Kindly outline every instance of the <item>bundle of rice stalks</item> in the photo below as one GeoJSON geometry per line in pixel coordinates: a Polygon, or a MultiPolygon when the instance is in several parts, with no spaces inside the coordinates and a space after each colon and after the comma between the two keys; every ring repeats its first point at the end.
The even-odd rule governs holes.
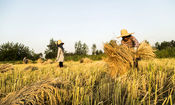
{"type": "Polygon", "coordinates": [[[34,66],[27,66],[27,67],[23,69],[25,70],[32,70],[33,71],[38,70],[38,67],[34,66]]]}
{"type": "Polygon", "coordinates": [[[0,65],[0,73],[3,73],[11,70],[15,70],[14,69],[13,65],[9,64],[2,64],[4,65],[0,65]]]}
{"type": "Polygon", "coordinates": [[[53,60],[49,59],[43,63],[46,64],[53,64],[54,63],[53,60]]]}
{"type": "Polygon", "coordinates": [[[33,61],[29,59],[28,58],[28,63],[32,63],[33,61]]]}
{"type": "Polygon", "coordinates": [[[114,76],[117,74],[123,74],[131,67],[133,67],[133,60],[134,54],[133,50],[124,45],[116,45],[118,44],[114,41],[112,41],[109,43],[104,44],[104,51],[107,56],[107,59],[106,60],[109,65],[109,66],[111,69],[111,75],[114,76]]]}
{"type": "Polygon", "coordinates": [[[141,43],[137,50],[136,55],[138,58],[145,59],[151,59],[155,57],[154,51],[150,45],[144,41],[144,42],[141,43]]]}
{"type": "Polygon", "coordinates": [[[124,73],[131,68],[134,67],[134,63],[136,62],[136,58],[145,59],[150,59],[155,57],[155,55],[152,48],[148,43],[144,42],[142,42],[137,51],[133,51],[135,50],[132,48],[128,48],[127,46],[123,45],[116,45],[118,44],[114,41],[110,41],[109,43],[104,44],[104,51],[107,56],[106,62],[108,63],[111,70],[111,75],[113,76],[120,75],[124,73]]]}
{"type": "Polygon", "coordinates": [[[92,60],[88,58],[82,58],[80,61],[80,63],[92,63],[92,60]]]}
{"type": "Polygon", "coordinates": [[[41,58],[40,57],[37,61],[37,63],[42,64],[40,63],[44,63],[44,60],[41,58]]]}
{"type": "Polygon", "coordinates": [[[65,95],[67,94],[64,94],[66,91],[62,89],[60,89],[58,88],[62,86],[60,85],[65,85],[65,83],[57,80],[58,79],[53,79],[55,80],[50,80],[38,82],[36,84],[29,86],[24,87],[24,88],[19,91],[14,92],[10,93],[4,98],[1,99],[0,102],[1,105],[56,105],[60,104],[61,100],[62,100],[60,94],[61,93],[65,95]]]}

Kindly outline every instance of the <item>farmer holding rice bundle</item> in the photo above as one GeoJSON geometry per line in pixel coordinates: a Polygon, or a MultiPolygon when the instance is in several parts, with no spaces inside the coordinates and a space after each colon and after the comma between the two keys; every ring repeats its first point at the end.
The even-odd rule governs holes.
{"type": "MultiPolygon", "coordinates": [[[[137,39],[133,36],[131,35],[135,33],[127,33],[129,32],[125,29],[122,29],[121,31],[121,35],[118,37],[117,38],[123,37],[122,38],[121,43],[123,45],[125,45],[130,48],[133,48],[136,53],[138,46],[139,48],[139,43],[137,39]]],[[[135,67],[138,67],[138,60],[141,58],[136,58],[135,56],[134,60],[135,62],[134,63],[135,67]]]]}
{"type": "Polygon", "coordinates": [[[124,45],[128,46],[130,48],[134,48],[136,51],[137,47],[138,49],[139,43],[135,37],[131,35],[135,33],[127,33],[129,32],[125,29],[122,29],[121,32],[121,34],[118,38],[122,37],[121,44],[124,45]]]}
{"type": "Polygon", "coordinates": [[[64,47],[63,49],[64,42],[63,44],[61,40],[57,40],[59,41],[55,42],[58,48],[58,51],[56,61],[60,62],[59,63],[59,67],[62,68],[63,67],[64,57],[64,47]]]}
{"type": "Polygon", "coordinates": [[[149,60],[149,59],[153,59],[155,56],[154,51],[151,46],[147,43],[145,41],[139,44],[139,43],[135,37],[131,35],[134,33],[127,33],[129,32],[125,29],[123,29],[121,30],[121,34],[118,38],[122,37],[121,44],[122,45],[118,45],[115,40],[111,40],[111,41],[104,44],[104,53],[106,54],[107,58],[105,60],[109,66],[110,68],[110,73],[112,77],[113,77],[124,74],[126,72],[132,68],[137,68],[139,71],[138,65],[138,61],[142,59],[149,60]]]}

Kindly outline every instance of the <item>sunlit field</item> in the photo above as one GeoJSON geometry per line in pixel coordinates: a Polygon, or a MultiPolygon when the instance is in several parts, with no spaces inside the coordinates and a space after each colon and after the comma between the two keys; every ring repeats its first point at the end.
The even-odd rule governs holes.
{"type": "MultiPolygon", "coordinates": [[[[64,68],[59,68],[57,63],[49,64],[20,64],[10,65],[11,69],[7,69],[7,70],[0,73],[0,104],[16,104],[37,105],[41,104],[52,105],[60,104],[61,105],[150,105],[154,104],[161,105],[173,105],[175,102],[175,59],[153,59],[155,60],[143,61],[139,61],[139,70],[135,69],[128,70],[126,73],[115,78],[111,77],[109,68],[107,64],[103,61],[95,61],[87,63],[81,63],[72,61],[68,61],[64,63],[64,68]]],[[[1,64],[1,72],[4,64],[1,64]]]]}

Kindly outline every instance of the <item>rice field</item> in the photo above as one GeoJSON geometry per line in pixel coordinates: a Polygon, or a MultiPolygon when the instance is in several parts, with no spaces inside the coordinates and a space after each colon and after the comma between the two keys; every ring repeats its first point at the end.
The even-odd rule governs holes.
{"type": "MultiPolygon", "coordinates": [[[[144,60],[139,62],[139,70],[133,68],[129,70],[125,73],[114,78],[109,71],[109,67],[107,63],[102,60],[100,61],[95,61],[84,63],[70,61],[64,63],[65,67],[63,68],[59,68],[57,63],[49,64],[19,64],[9,66],[14,69],[7,69],[0,73],[0,105],[9,105],[13,104],[18,105],[39,105],[43,104],[48,105],[108,105],[175,105],[175,59],[171,59],[160,59],[144,60]]],[[[2,63],[0,66],[3,66],[2,63]]]]}

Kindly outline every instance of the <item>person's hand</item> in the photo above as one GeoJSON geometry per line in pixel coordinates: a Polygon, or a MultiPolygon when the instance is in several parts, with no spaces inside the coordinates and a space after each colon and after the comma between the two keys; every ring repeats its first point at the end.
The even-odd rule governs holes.
{"type": "Polygon", "coordinates": [[[134,51],[137,51],[137,47],[134,47],[134,51]]]}

